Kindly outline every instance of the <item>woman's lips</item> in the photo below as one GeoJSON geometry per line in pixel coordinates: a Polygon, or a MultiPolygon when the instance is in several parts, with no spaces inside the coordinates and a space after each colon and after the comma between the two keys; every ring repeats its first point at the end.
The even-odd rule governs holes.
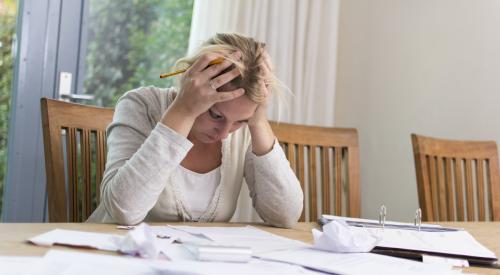
{"type": "Polygon", "coordinates": [[[217,140],[219,138],[216,136],[212,136],[208,134],[206,134],[209,139],[213,140],[217,140]]]}

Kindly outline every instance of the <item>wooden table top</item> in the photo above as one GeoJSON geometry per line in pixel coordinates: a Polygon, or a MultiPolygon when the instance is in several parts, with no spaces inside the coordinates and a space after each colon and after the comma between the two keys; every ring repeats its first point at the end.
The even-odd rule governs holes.
{"type": "MultiPolygon", "coordinates": [[[[116,225],[108,224],[72,223],[0,223],[0,256],[43,256],[50,248],[36,246],[26,242],[27,239],[56,228],[63,229],[105,233],[126,234],[126,230],[117,229],[116,225]]],[[[444,222],[439,224],[446,226],[464,228],[481,243],[494,252],[497,256],[500,256],[500,222],[444,222]]],[[[286,229],[270,227],[259,224],[250,224],[258,228],[275,234],[309,243],[312,243],[313,239],[311,232],[312,228],[318,227],[316,223],[299,223],[292,229],[286,229]]],[[[243,226],[248,224],[236,223],[180,223],[170,222],[167,224],[178,225],[203,226],[243,226]]],[[[500,274],[500,269],[473,267],[464,269],[467,272],[471,272],[481,274],[500,274]]],[[[111,254],[117,254],[112,252],[108,252],[86,249],[67,248],[65,247],[57,246],[51,249],[58,249],[96,253],[111,254]]],[[[149,225],[164,225],[168,223],[153,223],[149,225]]]]}

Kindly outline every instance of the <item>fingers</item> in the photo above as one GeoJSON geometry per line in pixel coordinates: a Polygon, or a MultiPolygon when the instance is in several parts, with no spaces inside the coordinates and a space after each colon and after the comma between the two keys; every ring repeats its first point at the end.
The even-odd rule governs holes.
{"type": "MultiPolygon", "coordinates": [[[[222,63],[210,66],[203,71],[202,74],[204,79],[208,81],[209,80],[220,74],[221,72],[225,70],[233,64],[230,60],[226,59],[225,59],[222,63]]],[[[235,59],[239,59],[241,57],[241,53],[239,51],[232,54],[231,53],[231,57],[235,59]]]]}
{"type": "Polygon", "coordinates": [[[229,82],[240,75],[240,71],[236,68],[235,68],[217,77],[210,80],[210,85],[213,89],[217,89],[222,86],[229,82]]]}
{"type": "Polygon", "coordinates": [[[218,58],[224,57],[222,55],[215,53],[208,53],[199,57],[190,67],[187,71],[186,75],[193,75],[204,70],[210,63],[212,61],[218,58]]]}
{"type": "Polygon", "coordinates": [[[271,61],[271,59],[269,55],[265,50],[262,55],[264,65],[266,65],[263,67],[267,67],[268,71],[272,72],[274,71],[274,67],[271,61]]]}
{"type": "Polygon", "coordinates": [[[213,101],[216,103],[221,102],[228,101],[239,97],[243,95],[244,93],[244,89],[240,88],[232,91],[222,92],[218,92],[213,95],[214,99],[213,101]]]}

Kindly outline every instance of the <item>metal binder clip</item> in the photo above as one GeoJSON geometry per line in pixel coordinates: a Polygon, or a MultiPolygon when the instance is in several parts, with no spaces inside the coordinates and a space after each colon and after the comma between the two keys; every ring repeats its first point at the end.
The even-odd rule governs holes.
{"type": "Polygon", "coordinates": [[[418,227],[418,231],[421,231],[421,229],[422,213],[421,208],[419,208],[416,210],[415,217],[414,221],[415,227],[418,227]]]}
{"type": "Polygon", "coordinates": [[[386,219],[386,211],[387,213],[385,205],[381,205],[379,215],[379,223],[382,227],[383,228],[384,228],[386,219]]]}

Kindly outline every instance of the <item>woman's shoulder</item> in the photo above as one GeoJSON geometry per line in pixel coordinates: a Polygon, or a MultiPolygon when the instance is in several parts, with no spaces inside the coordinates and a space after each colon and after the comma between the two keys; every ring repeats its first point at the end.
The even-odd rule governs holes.
{"type": "Polygon", "coordinates": [[[169,105],[173,100],[175,94],[177,93],[177,89],[175,87],[167,88],[161,88],[153,86],[149,86],[147,87],[140,87],[129,91],[120,97],[117,103],[117,107],[122,101],[131,100],[148,106],[161,105],[169,105]]]}
{"type": "Polygon", "coordinates": [[[123,119],[129,120],[134,118],[140,120],[146,119],[155,124],[161,117],[164,111],[166,110],[173,100],[177,91],[175,88],[160,88],[152,86],[147,87],[141,87],[127,92],[119,98],[115,108],[115,121],[123,119]]]}

